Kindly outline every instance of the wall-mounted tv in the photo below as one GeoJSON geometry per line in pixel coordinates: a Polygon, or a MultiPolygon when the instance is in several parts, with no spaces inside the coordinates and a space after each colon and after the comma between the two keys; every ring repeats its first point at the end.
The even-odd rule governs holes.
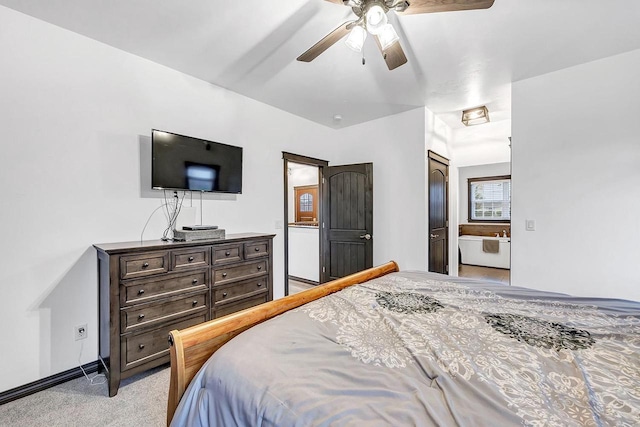
{"type": "Polygon", "coordinates": [[[243,148],[239,147],[177,134],[153,129],[152,134],[152,189],[173,189],[193,191],[231,193],[242,194],[242,166],[243,148]]]}

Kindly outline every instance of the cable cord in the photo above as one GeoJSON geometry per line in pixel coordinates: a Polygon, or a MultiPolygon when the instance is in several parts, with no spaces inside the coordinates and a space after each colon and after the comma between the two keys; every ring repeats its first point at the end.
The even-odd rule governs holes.
{"type": "Polygon", "coordinates": [[[78,363],[81,370],[90,385],[99,385],[104,384],[108,381],[105,374],[97,374],[92,377],[89,377],[87,373],[83,367],[81,362],[81,358],[83,350],[83,342],[81,342],[81,346],[80,351],[78,358],[78,363]],[[102,381],[95,381],[100,378],[102,378],[102,381]]]}
{"type": "Polygon", "coordinates": [[[141,232],[140,239],[142,243],[144,233],[153,215],[159,210],[165,208],[165,218],[168,223],[168,227],[164,230],[162,240],[170,240],[167,236],[170,230],[174,229],[176,222],[181,210],[183,201],[186,194],[186,190],[183,194],[181,199],[179,199],[176,192],[174,192],[174,198],[170,201],[167,199],[165,190],[164,195],[164,203],[152,211],[147,220],[141,232]]]}
{"type": "Polygon", "coordinates": [[[181,210],[184,199],[186,195],[186,191],[183,191],[182,198],[179,198],[178,193],[174,190],[174,195],[171,201],[167,200],[166,191],[164,193],[166,212],[165,212],[167,223],[167,227],[164,231],[163,235],[162,240],[167,240],[171,239],[168,236],[170,232],[172,233],[175,228],[176,222],[181,210]]]}
{"type": "Polygon", "coordinates": [[[141,243],[143,240],[143,235],[152,217],[156,212],[166,206],[163,204],[162,204],[154,210],[150,215],[147,220],[143,228],[141,234],[140,239],[141,243]]]}

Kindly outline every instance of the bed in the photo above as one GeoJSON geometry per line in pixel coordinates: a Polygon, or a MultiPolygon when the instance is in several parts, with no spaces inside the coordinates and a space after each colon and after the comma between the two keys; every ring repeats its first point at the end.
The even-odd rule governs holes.
{"type": "Polygon", "coordinates": [[[184,330],[171,332],[171,380],[167,418],[171,426],[360,426],[364,425],[475,426],[491,425],[626,426],[640,425],[640,303],[625,300],[582,298],[422,272],[400,272],[394,261],[297,294],[184,330]]]}

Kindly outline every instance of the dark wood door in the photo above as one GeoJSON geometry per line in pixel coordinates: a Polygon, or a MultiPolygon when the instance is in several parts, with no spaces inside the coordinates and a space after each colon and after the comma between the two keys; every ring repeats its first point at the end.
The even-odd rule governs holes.
{"type": "Polygon", "coordinates": [[[428,227],[429,231],[429,271],[439,273],[448,274],[448,160],[430,151],[429,152],[429,176],[428,180],[429,188],[429,223],[428,227]]]}
{"type": "Polygon", "coordinates": [[[323,187],[323,225],[323,269],[321,278],[323,282],[346,276],[373,266],[373,163],[329,167],[325,167],[323,173],[325,183],[323,187]]]}

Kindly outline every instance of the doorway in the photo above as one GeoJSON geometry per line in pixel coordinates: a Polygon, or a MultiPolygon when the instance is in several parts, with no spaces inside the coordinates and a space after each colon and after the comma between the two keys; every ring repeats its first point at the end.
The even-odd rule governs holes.
{"type": "Polygon", "coordinates": [[[285,242],[285,296],[294,293],[313,287],[321,282],[321,237],[320,224],[322,213],[322,201],[320,196],[322,191],[322,168],[328,165],[327,161],[289,153],[283,153],[284,165],[284,189],[285,213],[284,220],[285,242]]]}
{"type": "Polygon", "coordinates": [[[289,260],[288,283],[292,293],[307,289],[320,283],[320,245],[319,214],[320,201],[318,195],[320,172],[318,166],[292,162],[288,162],[288,191],[289,211],[288,220],[286,224],[288,233],[288,254],[289,260]]]}
{"type": "Polygon", "coordinates": [[[510,281],[511,215],[511,162],[501,162],[500,163],[480,164],[458,167],[458,192],[460,201],[458,215],[458,276],[498,282],[508,285],[510,281]],[[485,248],[485,240],[494,241],[488,242],[485,248]]]}
{"type": "Polygon", "coordinates": [[[329,167],[327,161],[284,152],[284,207],[285,295],[372,267],[373,263],[373,163],[368,163],[335,166],[329,167]]]}

